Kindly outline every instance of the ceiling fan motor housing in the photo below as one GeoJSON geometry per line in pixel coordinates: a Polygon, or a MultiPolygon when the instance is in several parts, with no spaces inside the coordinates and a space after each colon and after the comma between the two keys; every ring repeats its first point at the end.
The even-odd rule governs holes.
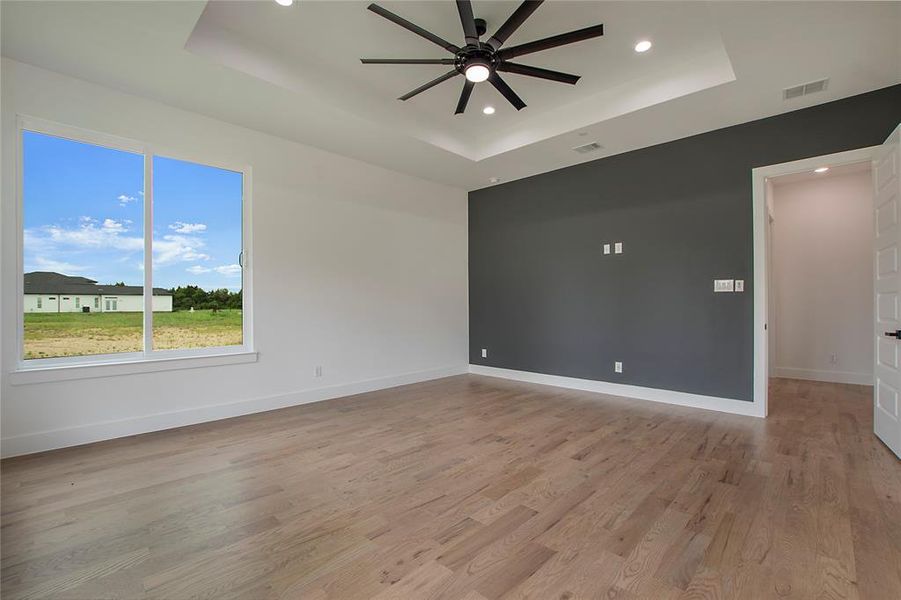
{"type": "Polygon", "coordinates": [[[479,47],[473,46],[466,46],[457,53],[455,65],[457,70],[461,73],[465,75],[465,71],[470,67],[476,65],[482,65],[489,69],[490,72],[494,72],[499,61],[496,53],[491,47],[481,42],[479,47]]]}

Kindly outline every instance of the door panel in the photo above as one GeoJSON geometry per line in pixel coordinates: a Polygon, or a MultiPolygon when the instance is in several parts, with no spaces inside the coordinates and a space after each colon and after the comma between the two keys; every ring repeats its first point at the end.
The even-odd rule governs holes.
{"type": "Polygon", "coordinates": [[[882,412],[890,418],[898,419],[898,391],[881,381],[876,390],[876,402],[877,410],[882,412]]]}
{"type": "MultiPolygon", "coordinates": [[[[898,248],[895,242],[891,242],[892,245],[878,249],[877,254],[877,273],[880,279],[892,276],[897,275],[898,262],[897,258],[898,252],[898,248]]],[[[894,227],[889,231],[895,231],[898,227],[894,227]]]]}
{"type": "Polygon", "coordinates": [[[889,320],[894,321],[898,320],[898,294],[894,293],[877,293],[877,318],[884,320],[889,320]]]}
{"type": "Polygon", "coordinates": [[[899,347],[901,340],[885,334],[901,329],[898,311],[898,297],[901,290],[901,277],[899,273],[899,250],[901,246],[901,228],[898,223],[899,205],[901,194],[901,127],[898,127],[882,146],[874,163],[875,213],[875,301],[874,432],[895,454],[901,457],[901,419],[899,415],[899,404],[898,391],[901,387],[901,370],[899,366],[899,347]]]}
{"type": "Polygon", "coordinates": [[[879,339],[877,342],[877,361],[884,366],[893,369],[898,369],[898,356],[897,341],[888,338],[886,339],[879,339]]]}

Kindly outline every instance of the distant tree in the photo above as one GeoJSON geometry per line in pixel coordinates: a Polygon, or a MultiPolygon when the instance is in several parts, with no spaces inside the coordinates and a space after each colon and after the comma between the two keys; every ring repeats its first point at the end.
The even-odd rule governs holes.
{"type": "Polygon", "coordinates": [[[179,286],[172,289],[174,311],[193,309],[198,310],[210,310],[217,311],[223,309],[242,309],[242,291],[232,292],[224,288],[206,291],[195,285],[179,286]]]}
{"type": "Polygon", "coordinates": [[[116,287],[125,287],[126,285],[124,281],[119,281],[121,282],[117,282],[113,285],[116,287]]]}

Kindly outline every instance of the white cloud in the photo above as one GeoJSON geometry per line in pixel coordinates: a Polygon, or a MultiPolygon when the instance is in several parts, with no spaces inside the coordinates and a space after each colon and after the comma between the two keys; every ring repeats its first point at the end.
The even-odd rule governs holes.
{"type": "MultiPolygon", "coordinates": [[[[118,202],[119,202],[120,206],[124,207],[131,203],[136,201],[137,197],[124,194],[120,194],[117,198],[118,202]]],[[[143,195],[143,192],[138,192],[142,195],[143,195]]]]}
{"type": "Polygon", "coordinates": [[[83,272],[89,267],[51,259],[39,256],[34,259],[33,264],[25,266],[25,271],[51,271],[66,274],[71,274],[83,272]]]}
{"type": "Polygon", "coordinates": [[[175,223],[168,225],[169,229],[174,230],[176,233],[187,234],[202,232],[206,230],[207,226],[202,223],[185,223],[177,220],[175,223]]]}
{"type": "Polygon", "coordinates": [[[101,226],[104,231],[111,233],[122,233],[128,230],[122,222],[118,222],[112,219],[106,218],[108,219],[104,219],[102,226],[101,226]]]}
{"type": "Polygon", "coordinates": [[[154,264],[161,266],[177,262],[191,262],[210,259],[209,255],[199,251],[204,245],[203,240],[195,237],[179,235],[164,235],[162,240],[157,239],[153,241],[154,255],[154,264]]]}
{"type": "Polygon", "coordinates": [[[186,269],[187,272],[193,274],[201,274],[206,273],[211,271],[211,269],[197,265],[192,265],[186,269]]]}
{"type": "Polygon", "coordinates": [[[101,226],[97,227],[97,221],[88,217],[80,217],[78,228],[68,229],[55,225],[40,227],[36,229],[29,229],[24,232],[26,250],[35,251],[45,249],[52,249],[61,250],[74,248],[79,249],[91,248],[96,249],[107,248],[126,252],[139,250],[143,248],[143,240],[139,237],[121,235],[129,230],[121,223],[112,219],[105,219],[101,226]]]}
{"type": "Polygon", "coordinates": [[[224,265],[218,266],[214,268],[216,272],[222,275],[227,276],[239,276],[242,271],[242,267],[237,264],[231,264],[229,265],[224,265]]]}
{"type": "MultiPolygon", "coordinates": [[[[141,236],[128,235],[129,229],[127,222],[106,218],[98,224],[98,220],[88,217],[80,217],[78,227],[68,228],[57,225],[44,226],[24,230],[24,245],[27,253],[39,253],[52,258],[52,254],[57,252],[67,255],[77,251],[109,250],[128,254],[143,251],[144,241],[141,236]]],[[[194,262],[210,260],[210,255],[203,252],[205,241],[197,236],[169,234],[153,240],[154,264],[161,266],[179,262],[194,262]]]]}

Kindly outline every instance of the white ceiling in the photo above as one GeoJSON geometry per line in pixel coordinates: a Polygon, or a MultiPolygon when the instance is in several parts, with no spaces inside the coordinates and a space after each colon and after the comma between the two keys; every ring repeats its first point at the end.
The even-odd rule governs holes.
{"type": "MultiPolygon", "coordinates": [[[[466,189],[484,188],[492,177],[510,180],[891,85],[901,81],[901,3],[587,2],[547,1],[508,42],[508,46],[603,22],[605,37],[518,58],[518,62],[580,74],[583,79],[574,87],[510,74],[504,76],[529,106],[518,113],[487,84],[477,85],[466,115],[453,115],[463,78],[450,80],[404,103],[395,98],[440,74],[446,67],[360,65],[359,57],[443,57],[445,51],[364,9],[368,2],[318,2],[303,0],[288,8],[263,0],[256,2],[2,2],[2,55],[331,151],[466,189]],[[828,91],[783,102],[782,88],[829,76],[828,91]],[[571,149],[592,140],[604,145],[603,150],[581,156],[571,149]],[[632,52],[635,41],[647,37],[656,45],[647,55],[632,52]],[[498,109],[494,116],[483,116],[481,108],[490,103],[498,109]]],[[[460,45],[463,41],[455,6],[448,2],[383,2],[385,7],[460,45]]],[[[474,1],[475,14],[488,20],[489,35],[519,3],[474,1]]]]}
{"type": "MultiPolygon", "coordinates": [[[[480,160],[667,100],[735,80],[714,20],[704,4],[562,2],[543,5],[506,43],[510,46],[601,23],[608,23],[604,37],[521,57],[514,61],[583,75],[575,87],[513,74],[502,75],[529,106],[519,113],[488,83],[476,86],[466,114],[453,114],[464,81],[461,76],[401,103],[397,97],[452,69],[448,66],[414,65],[361,65],[360,57],[450,58],[447,51],[366,10],[367,2],[306,2],[286,11],[273,2],[212,2],[207,5],[186,47],[194,53],[291,90],[309,90],[336,107],[472,160],[480,160]],[[641,55],[633,51],[636,40],[653,39],[657,48],[641,55]],[[480,108],[490,104],[498,110],[491,118],[483,115],[480,108]]],[[[450,2],[388,2],[382,5],[459,46],[465,44],[456,6],[450,2]]],[[[487,20],[492,34],[520,2],[474,2],[475,13],[487,20]]]]}
{"type": "Polygon", "coordinates": [[[811,170],[788,174],[769,178],[773,185],[777,187],[788,184],[810,181],[818,181],[858,173],[866,172],[871,170],[871,161],[865,161],[856,163],[835,165],[824,162],[820,167],[828,167],[827,171],[820,173],[811,170]]]}

